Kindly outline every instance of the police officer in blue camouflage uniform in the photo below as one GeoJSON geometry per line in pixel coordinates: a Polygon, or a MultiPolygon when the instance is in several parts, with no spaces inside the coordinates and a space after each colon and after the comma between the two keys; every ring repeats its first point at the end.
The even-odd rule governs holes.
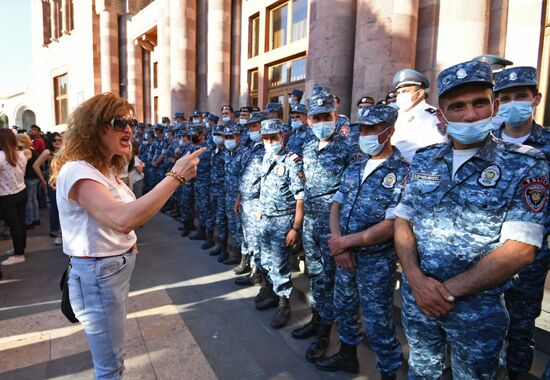
{"type": "Polygon", "coordinates": [[[437,379],[442,375],[446,344],[450,347],[453,379],[494,379],[508,325],[508,314],[505,307],[503,294],[512,277],[535,259],[536,251],[541,248],[545,231],[545,215],[548,181],[548,165],[543,153],[528,146],[506,143],[491,135],[491,117],[498,109],[492,90],[493,78],[489,65],[478,61],[468,61],[443,70],[438,77],[440,117],[446,121],[448,134],[452,141],[419,149],[414,157],[403,196],[394,212],[398,218],[394,221],[395,248],[404,271],[402,279],[402,319],[410,350],[409,363],[409,379],[437,379]]]}
{"type": "Polygon", "coordinates": [[[261,122],[267,118],[266,114],[261,112],[254,112],[245,124],[248,131],[248,136],[252,143],[243,151],[241,159],[241,172],[239,180],[239,194],[237,198],[236,210],[240,213],[242,222],[244,243],[242,246],[242,256],[240,265],[234,270],[235,274],[244,274],[249,272],[251,268],[251,263],[254,268],[254,273],[250,276],[236,279],[236,283],[240,285],[251,285],[260,280],[260,267],[261,263],[260,246],[260,230],[257,218],[257,214],[260,209],[259,199],[260,195],[260,185],[262,164],[265,152],[264,146],[260,132],[261,128],[261,122]]]}
{"type": "MultiPolygon", "coordinates": [[[[510,380],[515,380],[523,373],[529,373],[533,360],[535,319],[540,315],[546,277],[550,263],[550,257],[547,240],[550,224],[547,213],[546,231],[543,248],[538,251],[535,261],[520,272],[512,287],[505,292],[506,306],[511,319],[507,334],[507,345],[506,364],[510,380]]],[[[540,104],[541,98],[538,88],[536,68],[530,67],[513,67],[496,73],[494,91],[496,97],[499,101],[499,115],[504,122],[493,134],[504,141],[531,146],[543,152],[548,163],[550,159],[550,131],[536,123],[533,119],[533,109],[540,104]]]]}
{"type": "Polygon", "coordinates": [[[241,138],[241,146],[248,146],[253,145],[253,141],[250,140],[248,134],[248,122],[251,116],[252,107],[248,106],[244,106],[239,109],[238,116],[239,117],[238,122],[240,130],[241,138]]]}
{"type": "MultiPolygon", "coordinates": [[[[195,230],[195,225],[194,220],[195,216],[194,179],[188,181],[178,189],[179,193],[179,205],[180,209],[179,211],[181,224],[180,228],[182,237],[186,237],[190,235],[193,230],[195,230]]],[[[188,153],[191,153],[197,150],[191,142],[190,137],[191,128],[187,125],[182,133],[182,139],[185,139],[185,144],[181,150],[181,155],[184,156],[188,153]]]]}
{"type": "MultiPolygon", "coordinates": [[[[358,143],[359,133],[359,125],[356,123],[350,123],[349,130],[346,141],[350,146],[354,146],[358,143]]],[[[366,95],[357,101],[357,120],[361,117],[363,110],[367,107],[375,104],[374,99],[371,97],[366,95]]]]}
{"type": "Polygon", "coordinates": [[[307,107],[304,105],[299,103],[291,105],[289,119],[290,117],[290,126],[292,131],[287,144],[289,150],[300,156],[302,156],[305,145],[316,138],[307,122],[307,107]]]}
{"type": "Polygon", "coordinates": [[[290,249],[298,240],[303,220],[303,184],[305,180],[302,168],[302,162],[301,158],[287,149],[284,142],[284,125],[280,119],[271,119],[262,121],[261,132],[266,152],[263,164],[260,197],[261,212],[256,216],[261,222],[261,265],[268,273],[270,287],[263,287],[267,293],[264,299],[260,299],[256,304],[257,310],[265,310],[278,305],[278,309],[271,322],[271,326],[277,329],[285,326],[290,318],[291,313],[289,299],[292,290],[291,275],[289,261],[290,249]]]}
{"type": "Polygon", "coordinates": [[[243,243],[243,235],[241,217],[235,210],[239,188],[239,180],[241,172],[241,163],[242,153],[246,148],[240,146],[240,132],[236,123],[232,123],[224,127],[225,163],[224,169],[225,171],[225,207],[227,218],[228,230],[232,237],[235,249],[231,258],[227,253],[217,259],[227,265],[238,264],[241,258],[241,247],[243,243]]]}
{"type": "MultiPolygon", "coordinates": [[[[205,118],[203,114],[203,118],[205,127],[206,142],[214,149],[215,148],[217,144],[214,143],[213,138],[213,127],[217,125],[218,125],[219,117],[216,115],[212,113],[208,113],[205,118]]],[[[222,137],[223,135],[223,127],[222,129],[222,137]]]]}
{"type": "Polygon", "coordinates": [[[154,133],[152,129],[147,129],[144,134],[144,140],[141,146],[140,151],[140,158],[144,163],[145,166],[144,171],[144,186],[143,193],[145,194],[153,188],[154,184],[154,169],[152,165],[152,160],[156,146],[154,142],[154,133]]]}
{"type": "Polygon", "coordinates": [[[330,333],[334,318],[333,311],[333,293],[335,265],[328,248],[330,203],[340,184],[340,179],[350,161],[350,148],[345,142],[346,138],[336,133],[336,118],[334,97],[329,87],[315,85],[312,95],[308,100],[308,115],[315,138],[304,147],[303,156],[303,164],[306,181],[304,187],[304,226],[302,234],[306,265],[310,283],[310,296],[312,308],[312,320],[303,326],[292,331],[292,336],[297,339],[303,339],[316,336],[305,354],[306,360],[313,362],[323,356],[328,346],[330,333]]]}
{"type": "Polygon", "coordinates": [[[211,164],[210,187],[211,200],[212,208],[215,213],[215,223],[217,235],[217,247],[209,253],[212,256],[223,255],[219,257],[227,257],[227,218],[225,204],[225,161],[226,149],[224,143],[224,127],[216,124],[211,127],[212,133],[212,140],[215,145],[211,152],[210,166],[211,164]]]}
{"type": "MultiPolygon", "coordinates": [[[[175,150],[177,146],[178,142],[175,136],[175,127],[170,127],[165,129],[165,140],[167,140],[167,146],[164,153],[162,162],[159,166],[164,177],[167,171],[168,172],[175,162],[175,150]]],[[[171,213],[175,212],[178,208],[174,198],[171,196],[167,203],[163,207],[160,211],[167,213],[171,213]]]]}
{"type": "MultiPolygon", "coordinates": [[[[174,162],[180,158],[186,144],[184,138],[185,131],[183,127],[174,127],[175,129],[173,143],[173,156],[174,162]]],[[[179,219],[180,215],[180,208],[179,204],[181,189],[181,187],[174,192],[170,198],[170,200],[175,206],[174,210],[169,215],[173,217],[179,219]]],[[[181,226],[180,230],[184,229],[181,226]]]]}
{"type": "Polygon", "coordinates": [[[360,128],[359,146],[363,154],[355,159],[348,167],[342,178],[342,182],[332,205],[330,222],[331,238],[328,243],[337,265],[334,292],[335,315],[338,322],[338,333],[341,343],[339,352],[316,362],[317,368],[327,371],[344,370],[355,374],[359,371],[356,349],[363,339],[357,314],[361,306],[364,326],[367,332],[369,345],[375,353],[377,366],[383,380],[395,379],[397,370],[403,364],[403,355],[396,337],[396,331],[392,316],[395,281],[396,258],[393,245],[393,211],[399,202],[410,164],[401,155],[398,149],[392,147],[390,141],[398,115],[396,108],[383,105],[367,106],[359,122],[360,128]]]}
{"type": "Polygon", "coordinates": [[[210,157],[211,153],[210,148],[206,143],[202,124],[192,124],[189,129],[192,144],[188,151],[193,152],[204,147],[208,148],[200,157],[201,159],[197,167],[197,174],[194,179],[194,197],[196,209],[198,214],[199,224],[197,231],[189,236],[189,240],[205,240],[205,243],[200,247],[203,249],[208,249],[214,246],[214,224],[215,220],[214,213],[210,200],[210,169],[211,171],[210,157]]]}

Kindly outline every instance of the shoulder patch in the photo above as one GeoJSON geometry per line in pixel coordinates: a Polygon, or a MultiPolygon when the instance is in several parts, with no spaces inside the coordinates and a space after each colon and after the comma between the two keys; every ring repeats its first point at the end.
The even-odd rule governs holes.
{"type": "Polygon", "coordinates": [[[525,203],[530,210],[535,213],[541,212],[544,208],[547,199],[548,179],[543,176],[539,176],[526,179],[525,178],[522,182],[524,189],[522,196],[525,203]]]}

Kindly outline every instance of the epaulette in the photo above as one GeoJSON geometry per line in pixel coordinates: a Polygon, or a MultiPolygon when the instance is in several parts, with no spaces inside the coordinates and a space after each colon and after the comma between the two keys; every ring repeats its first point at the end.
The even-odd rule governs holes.
{"type": "Polygon", "coordinates": [[[433,115],[437,114],[436,113],[436,109],[432,107],[429,107],[425,109],[425,111],[433,115]]]}
{"type": "Polygon", "coordinates": [[[301,157],[297,155],[297,154],[293,152],[289,152],[288,155],[288,157],[296,163],[300,161],[301,161],[301,157]]]}
{"type": "Polygon", "coordinates": [[[408,165],[410,165],[412,161],[402,156],[401,155],[400,159],[402,162],[408,165]]]}
{"type": "Polygon", "coordinates": [[[502,141],[502,143],[506,151],[514,153],[517,153],[529,156],[538,159],[546,159],[545,154],[537,149],[527,145],[510,143],[502,141]]]}

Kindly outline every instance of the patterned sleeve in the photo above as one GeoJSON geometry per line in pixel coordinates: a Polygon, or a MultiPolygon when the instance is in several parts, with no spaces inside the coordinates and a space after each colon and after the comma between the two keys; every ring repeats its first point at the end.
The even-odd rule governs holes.
{"type": "Polygon", "coordinates": [[[517,185],[514,197],[510,205],[504,222],[502,226],[500,241],[515,240],[541,248],[545,232],[545,223],[547,219],[548,185],[549,168],[547,163],[543,160],[539,160],[520,181],[517,185]]]}
{"type": "Polygon", "coordinates": [[[290,171],[289,175],[290,179],[290,189],[296,200],[300,200],[304,199],[304,191],[305,175],[303,169],[303,163],[301,158],[297,154],[293,153],[289,155],[290,165],[290,171]]]}

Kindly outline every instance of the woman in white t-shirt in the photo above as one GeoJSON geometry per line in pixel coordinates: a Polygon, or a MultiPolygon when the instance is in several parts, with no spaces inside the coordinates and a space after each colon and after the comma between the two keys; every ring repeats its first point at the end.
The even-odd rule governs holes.
{"type": "Polygon", "coordinates": [[[0,128],[0,212],[10,230],[13,244],[13,251],[14,255],[3,261],[0,265],[5,266],[21,263],[25,261],[26,236],[25,213],[27,198],[27,193],[25,183],[25,171],[27,162],[31,155],[29,150],[19,150],[16,136],[10,129],[0,128]]]}
{"type": "Polygon", "coordinates": [[[135,196],[119,177],[130,159],[132,131],[138,122],[131,118],[134,112],[132,107],[126,100],[110,93],[93,97],[76,108],[69,118],[62,148],[56,155],[51,165],[50,182],[56,189],[64,252],[70,256],[69,289],[69,298],[76,317],[84,326],[93,359],[96,379],[118,379],[122,376],[124,352],[123,346],[127,311],[126,307],[130,278],[135,265],[136,237],[134,229],[151,219],[160,209],[179,186],[195,176],[199,156],[204,150],[200,150],[177,161],[167,177],[146,195],[136,200],[135,196]]]}

